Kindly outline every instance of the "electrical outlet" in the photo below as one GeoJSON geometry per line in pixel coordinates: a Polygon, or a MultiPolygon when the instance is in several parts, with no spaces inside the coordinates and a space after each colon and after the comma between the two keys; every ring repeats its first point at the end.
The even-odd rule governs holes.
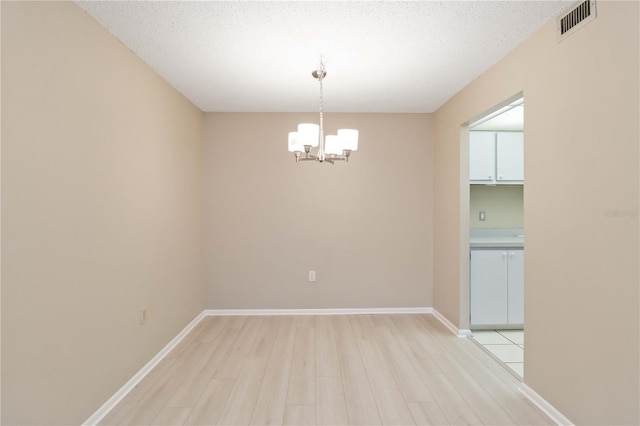
{"type": "Polygon", "coordinates": [[[310,270],[308,273],[308,281],[312,283],[316,282],[316,271],[314,270],[310,270]]]}
{"type": "Polygon", "coordinates": [[[485,221],[486,219],[486,215],[485,211],[480,211],[479,214],[479,220],[481,221],[485,221]]]}
{"type": "Polygon", "coordinates": [[[141,313],[140,320],[140,325],[145,325],[147,320],[147,310],[145,309],[143,309],[141,313]]]}

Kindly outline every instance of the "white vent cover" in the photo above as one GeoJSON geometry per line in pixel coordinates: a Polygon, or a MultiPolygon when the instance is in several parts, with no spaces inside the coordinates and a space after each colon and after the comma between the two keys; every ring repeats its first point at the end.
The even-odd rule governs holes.
{"type": "Polygon", "coordinates": [[[564,13],[560,15],[556,19],[556,29],[558,43],[585,25],[596,17],[596,0],[587,0],[585,1],[580,1],[575,4],[564,13]]]}

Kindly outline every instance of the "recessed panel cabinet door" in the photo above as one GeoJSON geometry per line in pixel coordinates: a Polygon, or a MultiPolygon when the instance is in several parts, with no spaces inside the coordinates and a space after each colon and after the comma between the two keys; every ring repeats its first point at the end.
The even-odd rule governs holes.
{"type": "Polygon", "coordinates": [[[470,304],[471,324],[476,325],[507,324],[508,318],[508,308],[507,289],[508,281],[507,270],[508,254],[507,250],[471,250],[470,304]]]}
{"type": "Polygon", "coordinates": [[[523,132],[498,132],[496,138],[496,181],[524,181],[524,167],[523,160],[524,156],[523,145],[523,132]]]}
{"type": "Polygon", "coordinates": [[[470,150],[469,156],[470,160],[470,181],[493,181],[495,178],[495,171],[496,151],[495,132],[478,132],[470,132],[469,146],[470,150]]]}
{"type": "Polygon", "coordinates": [[[509,260],[508,265],[508,324],[524,324],[524,261],[523,250],[514,250],[512,249],[508,251],[509,260]]]}

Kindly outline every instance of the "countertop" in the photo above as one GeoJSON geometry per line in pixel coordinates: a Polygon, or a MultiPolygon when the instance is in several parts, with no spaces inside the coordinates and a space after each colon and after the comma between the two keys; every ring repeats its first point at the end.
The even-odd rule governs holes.
{"type": "Polygon", "coordinates": [[[522,229],[472,229],[470,235],[470,248],[524,248],[524,235],[522,229]]]}

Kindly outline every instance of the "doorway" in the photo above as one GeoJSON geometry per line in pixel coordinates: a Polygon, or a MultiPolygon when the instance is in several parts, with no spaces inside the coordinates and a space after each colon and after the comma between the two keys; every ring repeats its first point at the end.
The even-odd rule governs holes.
{"type": "Polygon", "coordinates": [[[462,168],[461,197],[461,234],[466,242],[465,259],[461,263],[461,300],[461,313],[471,331],[471,338],[493,357],[500,362],[518,377],[522,378],[524,370],[524,100],[522,94],[518,94],[463,125],[461,141],[462,168]]]}

